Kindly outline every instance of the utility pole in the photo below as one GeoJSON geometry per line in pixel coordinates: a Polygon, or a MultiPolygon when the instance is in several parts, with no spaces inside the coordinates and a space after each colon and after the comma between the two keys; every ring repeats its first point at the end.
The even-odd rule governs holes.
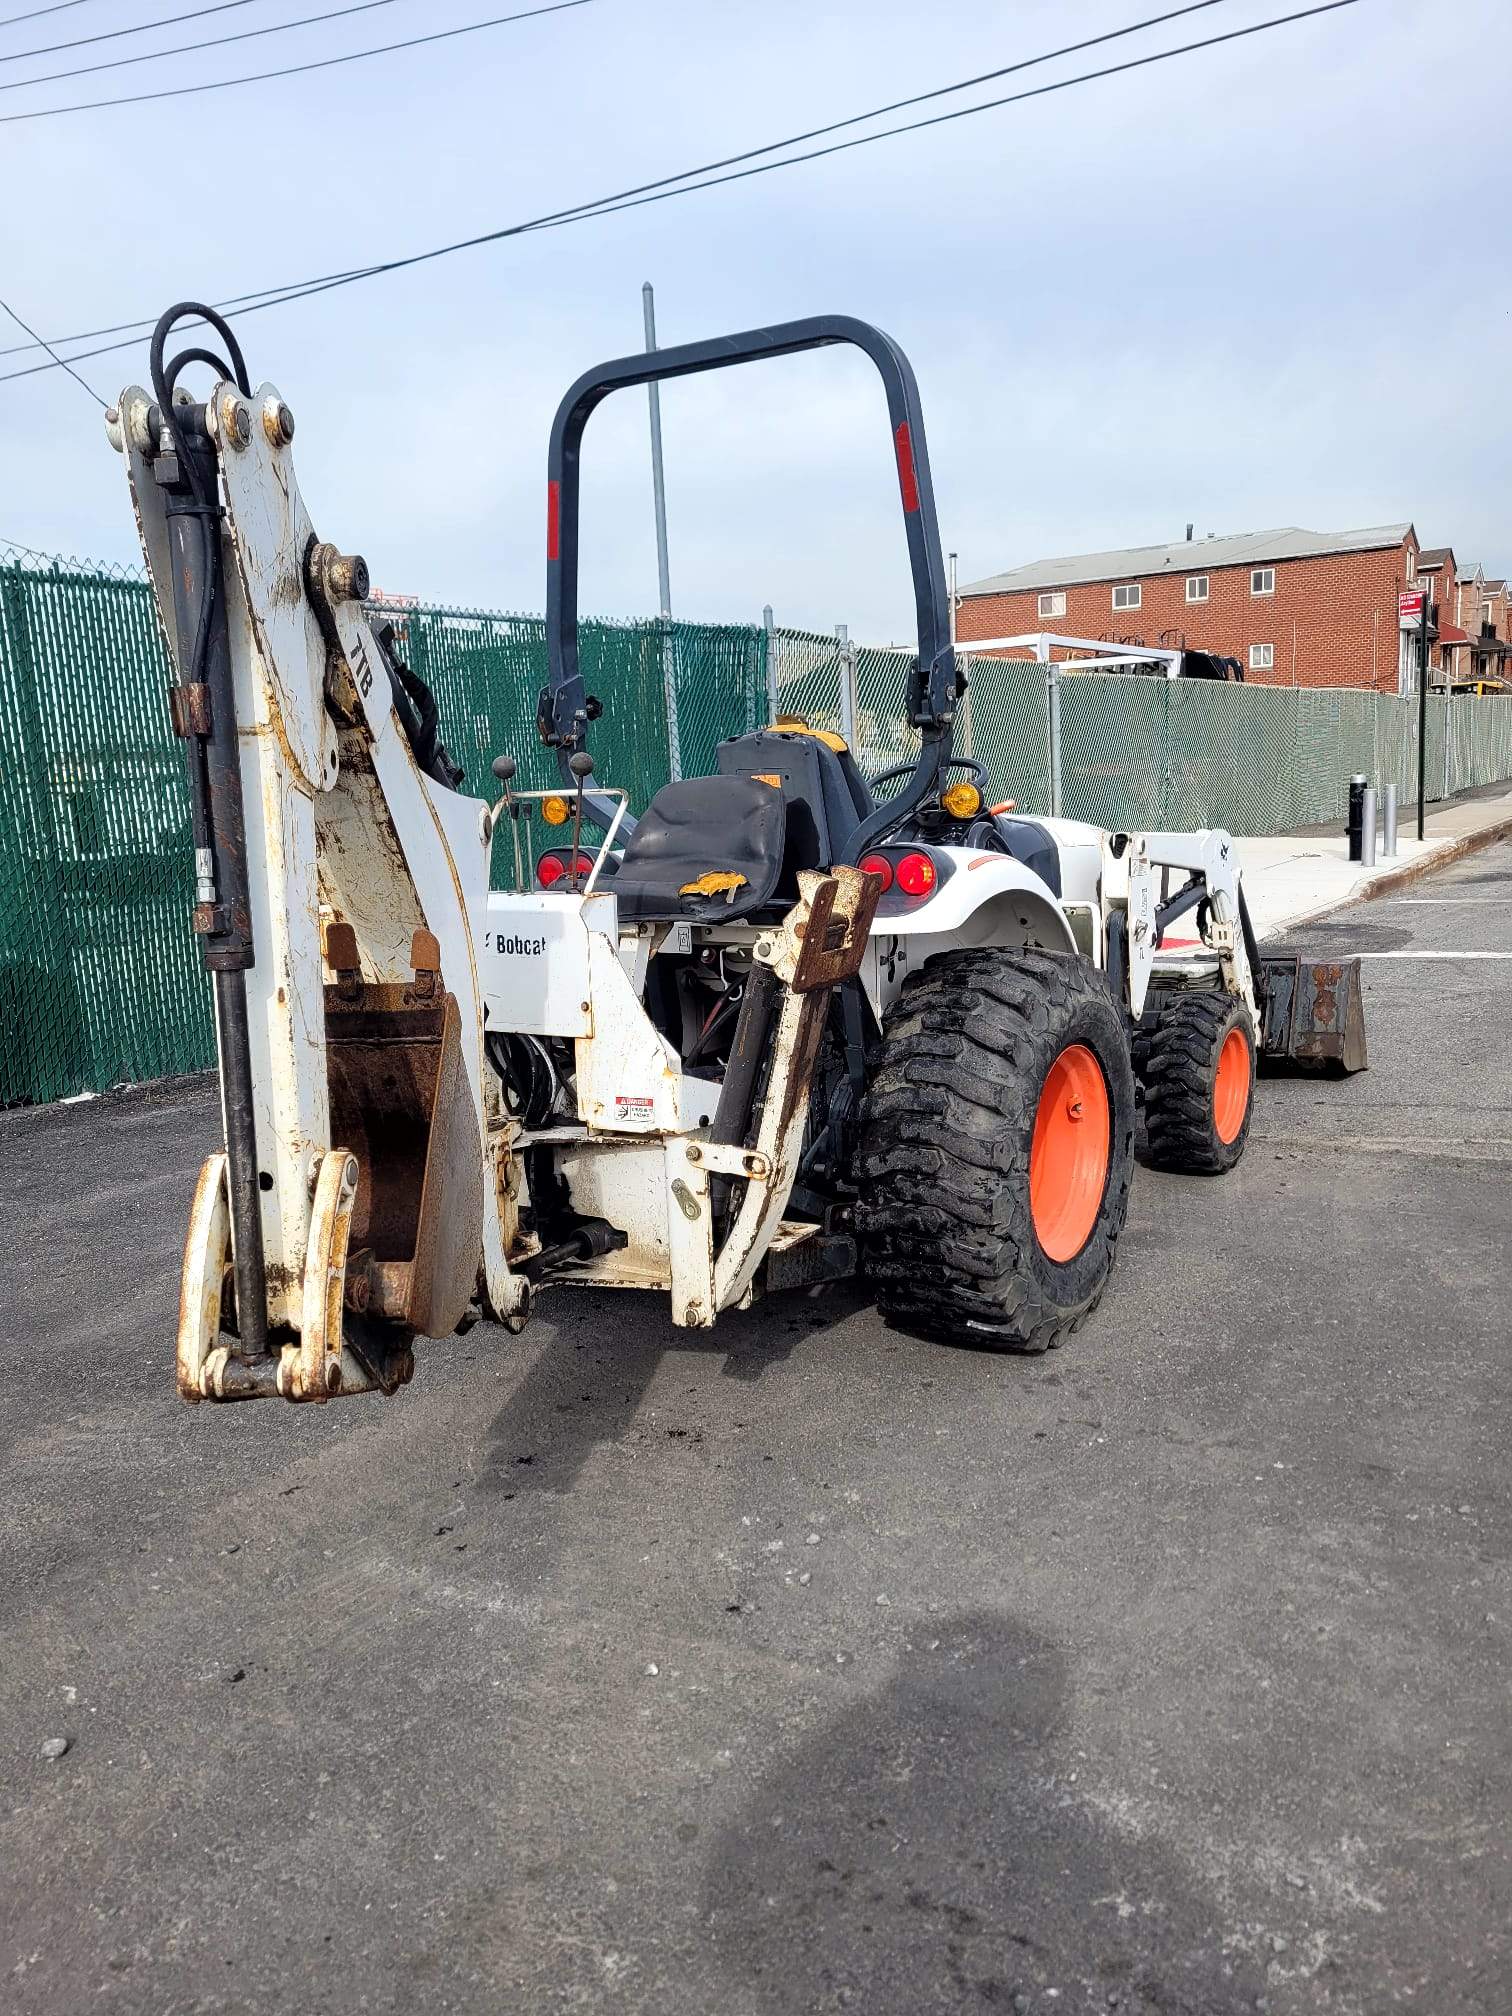
{"type": "MultiPolygon", "coordinates": [[[[659,617],[662,625],[662,651],[670,779],[681,778],[680,740],[677,708],[675,644],[671,630],[670,581],[659,385],[654,379],[648,383],[648,396],[654,507],[658,570],[659,617]]],[[[653,286],[648,280],[642,287],[645,349],[649,354],[657,350],[653,286]]]]}
{"type": "MultiPolygon", "coordinates": [[[[654,379],[648,386],[651,452],[659,592],[659,615],[665,622],[671,618],[669,565],[659,385],[654,379]]],[[[645,346],[648,354],[657,350],[653,286],[648,280],[642,287],[645,346]]]]}
{"type": "Polygon", "coordinates": [[[836,624],[837,662],[839,681],[839,708],[841,736],[852,753],[856,753],[859,731],[859,715],[857,681],[857,652],[849,637],[848,624],[836,624]]]}

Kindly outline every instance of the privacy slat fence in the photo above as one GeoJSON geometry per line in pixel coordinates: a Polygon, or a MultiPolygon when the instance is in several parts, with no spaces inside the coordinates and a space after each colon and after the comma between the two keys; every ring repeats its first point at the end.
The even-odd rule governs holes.
{"type": "MultiPolygon", "coordinates": [[[[214,1060],[208,993],[188,927],[192,883],[188,810],[181,750],[169,732],[165,689],[171,676],[148,584],[137,574],[79,563],[8,560],[0,552],[0,1105],[38,1102],[202,1068],[214,1060]]],[[[1342,818],[1353,771],[1399,782],[1404,805],[1415,791],[1416,702],[1344,689],[1313,691],[1090,675],[1061,678],[1058,765],[1051,746],[1047,668],[1026,661],[975,656],[956,746],[984,764],[994,794],[1046,814],[1058,769],[1060,811],[1110,827],[1226,826],[1237,833],[1271,833],[1342,818]]],[[[817,632],[654,622],[583,624],[580,649],[588,687],[607,703],[593,737],[599,780],[625,786],[637,810],[674,769],[693,776],[713,769],[717,742],[785,710],[846,731],[869,775],[910,759],[917,739],[903,717],[909,652],[849,645],[817,632]]],[[[380,612],[395,623],[398,651],[436,692],[446,739],[475,793],[486,792],[493,755],[514,753],[528,787],[555,782],[555,764],[534,733],[536,700],[547,674],[541,618],[417,606],[380,612]]],[[[1430,699],[1429,797],[1512,776],[1512,701],[1430,699]]]]}

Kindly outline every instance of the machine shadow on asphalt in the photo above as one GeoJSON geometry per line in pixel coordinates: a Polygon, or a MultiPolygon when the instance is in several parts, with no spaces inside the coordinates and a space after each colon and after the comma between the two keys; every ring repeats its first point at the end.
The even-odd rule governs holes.
{"type": "Polygon", "coordinates": [[[626,1325],[619,1297],[590,1289],[574,1290],[539,1327],[546,1337],[524,1377],[488,1426],[486,1464],[478,1479],[479,1491],[508,1494],[569,1491],[584,1463],[603,1445],[620,1442],[636,1428],[643,1402],[669,1354],[700,1360],[721,1359],[720,1376],[739,1385],[754,1385],[768,1369],[786,1363],[805,1346],[867,1307],[864,1295],[847,1282],[731,1314],[716,1333],[681,1331],[654,1319],[626,1325]]]}

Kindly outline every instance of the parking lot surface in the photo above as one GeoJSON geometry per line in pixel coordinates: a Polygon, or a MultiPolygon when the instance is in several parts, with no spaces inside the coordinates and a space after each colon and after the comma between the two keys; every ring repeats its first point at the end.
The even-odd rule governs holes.
{"type": "Polygon", "coordinates": [[[171,1387],[178,1252],[195,1171],[217,1128],[213,1096],[196,1084],[0,1119],[0,1619],[0,2006],[24,2012],[646,2011],[668,2016],[1110,2010],[1136,2016],[1512,2009],[1512,1797],[1508,1227],[1512,1152],[1512,850],[1506,844],[1306,934],[1321,950],[1364,951],[1372,1069],[1352,1082],[1263,1081],[1246,1160],[1220,1181],[1140,1174],[1114,1284],[1098,1315],[1061,1351],[1030,1361],[934,1347],[889,1330],[853,1291],[773,1300],[703,1336],[673,1331],[661,1299],[555,1289],[520,1339],[490,1327],[421,1348],[415,1383],[391,1401],[185,1409],[171,1387]]]}

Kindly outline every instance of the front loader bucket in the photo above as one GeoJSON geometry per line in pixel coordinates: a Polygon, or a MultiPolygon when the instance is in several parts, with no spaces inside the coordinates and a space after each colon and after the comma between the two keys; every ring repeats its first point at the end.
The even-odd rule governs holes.
{"type": "Polygon", "coordinates": [[[1352,1073],[1368,1068],[1359,959],[1314,959],[1301,954],[1285,953],[1261,957],[1263,982],[1260,1060],[1274,1067],[1321,1067],[1337,1073],[1352,1073]]]}

